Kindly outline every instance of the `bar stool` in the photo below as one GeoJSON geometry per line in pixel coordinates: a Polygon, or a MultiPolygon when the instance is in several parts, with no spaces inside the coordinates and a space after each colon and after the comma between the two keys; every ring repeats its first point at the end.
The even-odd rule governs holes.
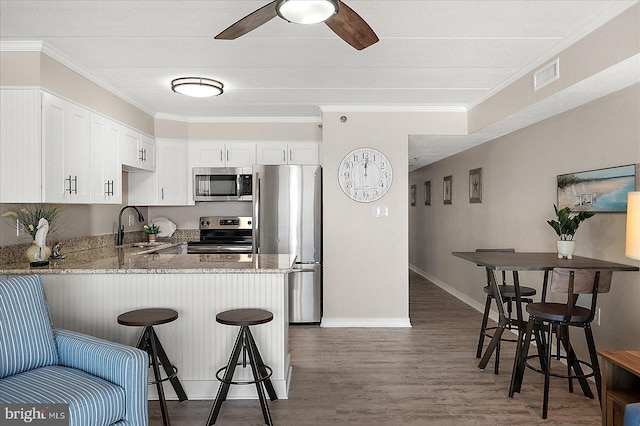
{"type": "Polygon", "coordinates": [[[221,324],[236,326],[241,326],[227,365],[216,372],[216,377],[221,383],[206,425],[214,425],[222,404],[226,399],[231,384],[238,385],[255,384],[260,402],[265,424],[272,426],[272,421],[263,388],[265,388],[272,402],[278,399],[270,378],[272,374],[271,368],[265,365],[259,352],[250,330],[249,326],[269,323],[273,318],[273,313],[260,309],[233,309],[216,314],[216,321],[221,324]],[[246,369],[247,364],[250,364],[254,380],[238,381],[233,380],[235,369],[239,365],[246,369]],[[243,356],[242,362],[238,362],[241,351],[243,356]],[[219,376],[224,372],[224,377],[219,376]]]}
{"type": "MultiPolygon", "coordinates": [[[[486,295],[485,305],[478,342],[476,357],[481,359],[484,340],[485,336],[491,338],[493,331],[498,327],[487,327],[492,300],[496,300],[490,285],[489,276],[493,271],[486,267],[487,281],[487,285],[483,288],[486,295]]],[[[506,272],[502,270],[502,284],[499,286],[502,299],[502,303],[507,305],[508,320],[509,322],[508,327],[510,330],[515,322],[512,317],[513,305],[517,301],[514,285],[507,285],[506,272]]],[[[520,286],[521,303],[529,303],[533,302],[532,296],[536,295],[536,289],[524,286],[520,286]]],[[[499,370],[500,348],[500,342],[496,347],[494,373],[498,374],[499,370]]],[[[505,249],[476,249],[476,252],[516,252],[512,247],[505,249]]],[[[500,341],[517,342],[516,338],[502,337],[500,341]]],[[[516,310],[521,309],[516,306],[516,310]]]]}
{"type": "Polygon", "coordinates": [[[137,343],[136,347],[147,352],[149,356],[151,365],[153,369],[155,380],[149,382],[149,386],[155,384],[157,389],[164,426],[170,426],[170,420],[163,389],[162,382],[169,380],[181,402],[188,399],[186,394],[177,376],[178,372],[178,368],[172,365],[152,326],[172,322],[178,318],[178,312],[172,309],[160,308],[151,308],[149,309],[142,309],[126,312],[117,316],[117,322],[122,325],[129,326],[143,326],[144,328],[137,343]],[[167,377],[162,378],[158,365],[162,365],[167,377]]]}
{"type": "Polygon", "coordinates": [[[574,270],[563,268],[554,268],[552,274],[551,291],[567,293],[566,303],[542,302],[528,304],[526,308],[530,315],[526,331],[519,334],[519,341],[512,374],[509,397],[513,397],[514,392],[520,392],[525,369],[524,367],[545,375],[542,418],[547,419],[550,376],[568,379],[569,392],[573,392],[573,379],[577,379],[585,396],[589,398],[594,397],[586,378],[594,377],[599,397],[601,394],[601,376],[595,344],[590,324],[594,318],[598,294],[609,292],[612,275],[612,271],[584,270],[574,270]],[[569,327],[578,327],[584,330],[585,336],[590,357],[589,361],[578,359],[571,345],[569,337],[569,327]],[[552,348],[552,334],[555,330],[557,334],[558,345],[562,344],[566,354],[561,356],[559,350],[555,358],[567,360],[567,374],[551,372],[552,348]],[[545,351],[541,351],[536,355],[528,355],[530,341],[534,326],[547,332],[545,351]],[[580,294],[591,294],[591,302],[589,308],[576,305],[580,294]],[[542,365],[540,369],[529,363],[530,358],[539,358],[542,365]],[[582,366],[589,368],[592,372],[584,374],[582,366]]]}

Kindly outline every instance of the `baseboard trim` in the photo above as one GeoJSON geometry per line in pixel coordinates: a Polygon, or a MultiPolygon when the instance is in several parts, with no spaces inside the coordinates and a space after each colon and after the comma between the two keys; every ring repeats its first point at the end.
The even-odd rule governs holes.
{"type": "Polygon", "coordinates": [[[410,318],[328,318],[324,317],[321,322],[321,327],[329,328],[333,327],[334,328],[402,328],[411,327],[410,318]]]}

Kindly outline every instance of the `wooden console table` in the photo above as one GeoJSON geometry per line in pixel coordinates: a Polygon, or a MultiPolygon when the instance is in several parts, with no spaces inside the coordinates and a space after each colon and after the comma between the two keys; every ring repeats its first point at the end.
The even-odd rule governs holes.
{"type": "Polygon", "coordinates": [[[627,404],[636,402],[640,402],[640,351],[599,351],[598,353],[602,359],[602,418],[603,426],[622,426],[624,423],[624,411],[627,404]]]}

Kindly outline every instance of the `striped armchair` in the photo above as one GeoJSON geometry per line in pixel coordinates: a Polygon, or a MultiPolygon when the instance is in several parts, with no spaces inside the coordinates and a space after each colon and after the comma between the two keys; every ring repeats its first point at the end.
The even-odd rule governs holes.
{"type": "Polygon", "coordinates": [[[146,426],[148,422],[147,396],[148,357],[146,353],[135,348],[99,339],[71,331],[53,328],[40,277],[36,275],[29,275],[0,280],[0,404],[69,404],[69,426],[116,425],[146,426]]]}

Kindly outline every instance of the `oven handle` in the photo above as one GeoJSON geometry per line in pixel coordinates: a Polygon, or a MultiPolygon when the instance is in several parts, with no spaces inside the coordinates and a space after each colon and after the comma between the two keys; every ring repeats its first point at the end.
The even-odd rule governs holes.
{"type": "Polygon", "coordinates": [[[254,240],[254,250],[256,254],[260,254],[260,195],[260,176],[259,172],[255,172],[254,181],[255,179],[254,192],[254,204],[253,202],[254,210],[253,218],[254,232],[253,238],[254,240]]]}

